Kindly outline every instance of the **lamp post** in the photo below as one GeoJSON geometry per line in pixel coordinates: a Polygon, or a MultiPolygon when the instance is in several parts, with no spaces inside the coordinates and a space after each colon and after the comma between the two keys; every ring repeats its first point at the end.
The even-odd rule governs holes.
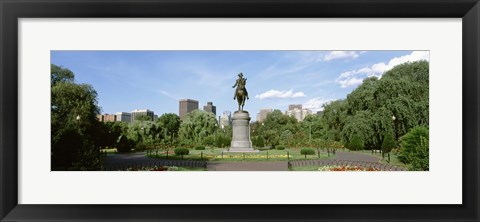
{"type": "Polygon", "coordinates": [[[395,123],[396,118],[394,114],[392,117],[392,119],[394,126],[393,125],[394,131],[394,135],[395,145],[396,143],[397,138],[396,131],[396,121],[395,123]]]}
{"type": "MultiPolygon", "coordinates": [[[[393,125],[394,131],[394,140],[395,148],[397,143],[397,139],[396,124],[396,118],[394,114],[392,117],[392,119],[394,126],[393,125]]],[[[390,162],[390,151],[388,154],[388,162],[390,162]]]]}
{"type": "Polygon", "coordinates": [[[309,140],[310,145],[311,143],[312,137],[311,139],[312,135],[312,122],[310,122],[309,127],[310,131],[309,140]]]}

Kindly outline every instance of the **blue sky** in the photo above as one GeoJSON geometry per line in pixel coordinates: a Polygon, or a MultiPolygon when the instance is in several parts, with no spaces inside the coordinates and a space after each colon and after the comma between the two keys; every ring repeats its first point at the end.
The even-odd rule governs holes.
{"type": "Polygon", "coordinates": [[[178,113],[180,99],[186,98],[198,100],[200,109],[210,101],[217,107],[217,117],[225,110],[235,111],[238,103],[233,100],[234,89],[233,88],[238,73],[242,72],[247,80],[247,88],[250,98],[243,109],[249,111],[253,121],[261,108],[279,109],[285,111],[289,104],[301,104],[317,112],[325,102],[344,98],[361,83],[363,79],[369,76],[380,76],[394,66],[408,61],[429,60],[429,51],[51,51],[51,63],[70,69],[74,72],[77,83],[87,83],[93,85],[98,94],[98,100],[102,113],[129,112],[135,109],[150,109],[160,116],[164,113],[178,113]]]}

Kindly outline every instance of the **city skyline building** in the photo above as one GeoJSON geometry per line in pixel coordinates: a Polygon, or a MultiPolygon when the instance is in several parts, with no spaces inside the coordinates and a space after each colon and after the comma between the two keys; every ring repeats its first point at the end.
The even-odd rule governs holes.
{"type": "Polygon", "coordinates": [[[291,104],[288,106],[288,110],[294,110],[295,108],[298,109],[302,109],[302,104],[291,104]]]}
{"type": "Polygon", "coordinates": [[[196,100],[190,99],[181,99],[179,102],[179,116],[181,120],[184,120],[187,114],[195,110],[198,110],[199,104],[200,103],[196,100]]]}
{"type": "Polygon", "coordinates": [[[154,112],[148,109],[142,109],[144,110],[137,109],[131,112],[131,121],[134,122],[138,117],[142,115],[146,115],[146,116],[150,117],[151,120],[154,120],[154,112]]]}
{"type": "Polygon", "coordinates": [[[114,115],[116,115],[116,121],[127,122],[132,122],[131,113],[125,112],[118,112],[114,115]]]}
{"type": "Polygon", "coordinates": [[[213,105],[213,102],[208,102],[206,103],[208,104],[203,107],[204,111],[212,113],[216,116],[216,106],[213,105]]]}
{"type": "Polygon", "coordinates": [[[115,122],[116,120],[116,115],[112,114],[110,114],[104,113],[106,114],[101,114],[97,115],[97,119],[101,122],[115,122]]]}
{"type": "Polygon", "coordinates": [[[266,118],[268,113],[270,113],[274,111],[270,108],[262,108],[261,110],[260,108],[260,112],[257,115],[256,121],[257,120],[259,122],[263,122],[266,118]]]}
{"type": "Polygon", "coordinates": [[[302,109],[300,104],[300,109],[298,105],[289,105],[289,110],[285,111],[285,114],[296,118],[299,122],[303,121],[306,116],[312,114],[312,111],[309,109],[302,109]],[[293,109],[290,109],[291,108],[293,109]]]}
{"type": "Polygon", "coordinates": [[[219,124],[221,129],[222,127],[222,129],[226,127],[226,126],[230,126],[232,122],[231,116],[231,112],[229,111],[224,111],[222,115],[220,116],[219,117],[219,124]]]}

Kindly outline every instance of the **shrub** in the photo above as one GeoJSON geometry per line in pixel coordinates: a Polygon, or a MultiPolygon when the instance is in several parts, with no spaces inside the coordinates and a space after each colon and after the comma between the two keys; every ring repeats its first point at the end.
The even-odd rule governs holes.
{"type": "Polygon", "coordinates": [[[122,153],[125,152],[129,152],[131,149],[130,143],[126,136],[122,135],[121,135],[117,141],[116,147],[118,152],[122,153]]]}
{"type": "Polygon", "coordinates": [[[255,147],[263,147],[265,146],[265,142],[262,136],[256,136],[252,138],[252,145],[255,147]]]}
{"type": "Polygon", "coordinates": [[[428,128],[422,126],[418,126],[413,128],[406,134],[401,138],[401,146],[399,154],[399,160],[408,165],[410,170],[429,170],[429,132],[428,128]]]}
{"type": "Polygon", "coordinates": [[[216,142],[216,140],[214,136],[215,135],[211,135],[207,136],[204,140],[204,144],[208,146],[214,146],[216,142]]]}
{"type": "Polygon", "coordinates": [[[309,148],[304,148],[300,150],[300,153],[303,155],[305,155],[305,159],[307,155],[314,155],[315,153],[315,151],[313,149],[309,148]]]}
{"type": "Polygon", "coordinates": [[[135,148],[136,151],[143,151],[147,149],[147,146],[144,144],[140,143],[136,145],[135,148]]]}
{"type": "Polygon", "coordinates": [[[284,150],[285,148],[285,146],[283,145],[279,145],[275,147],[275,149],[280,150],[284,150]]]}
{"type": "Polygon", "coordinates": [[[395,149],[395,142],[393,136],[391,132],[388,132],[384,139],[384,140],[382,144],[382,149],[384,153],[389,153],[394,147],[395,149]]]}
{"type": "Polygon", "coordinates": [[[257,147],[265,147],[265,142],[263,137],[261,136],[259,136],[256,141],[257,145],[257,147]]]}
{"type": "Polygon", "coordinates": [[[215,145],[220,148],[221,148],[225,147],[230,146],[231,141],[231,137],[230,137],[223,135],[218,135],[216,138],[215,145]]]}
{"type": "Polygon", "coordinates": [[[179,156],[180,155],[183,160],[183,158],[184,155],[188,155],[189,153],[189,149],[185,148],[178,148],[174,149],[174,151],[175,155],[179,156]]]}
{"type": "Polygon", "coordinates": [[[199,145],[195,147],[195,150],[205,150],[205,146],[199,145]]]}
{"type": "Polygon", "coordinates": [[[352,138],[349,144],[350,148],[356,150],[362,150],[364,147],[364,143],[363,139],[359,136],[355,134],[352,138]]]}

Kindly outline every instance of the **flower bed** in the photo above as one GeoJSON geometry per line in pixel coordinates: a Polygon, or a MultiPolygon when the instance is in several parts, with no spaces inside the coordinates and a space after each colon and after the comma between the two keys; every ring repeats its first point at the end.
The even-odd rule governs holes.
{"type": "Polygon", "coordinates": [[[318,171],[378,171],[380,170],[370,167],[366,168],[368,167],[350,166],[323,166],[318,169],[318,171]]]}
{"type": "Polygon", "coordinates": [[[150,167],[134,168],[136,169],[130,168],[126,169],[126,171],[177,171],[178,169],[178,167],[174,166],[156,166],[154,167],[150,167]]]}

